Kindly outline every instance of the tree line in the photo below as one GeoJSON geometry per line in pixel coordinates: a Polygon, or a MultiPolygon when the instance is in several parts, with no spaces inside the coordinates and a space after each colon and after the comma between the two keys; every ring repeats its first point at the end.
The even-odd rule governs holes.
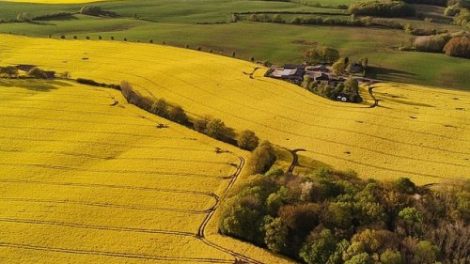
{"type": "Polygon", "coordinates": [[[249,130],[244,130],[237,134],[234,129],[227,126],[221,119],[208,116],[199,117],[195,116],[191,116],[179,105],[173,104],[162,98],[154,100],[143,96],[133,89],[132,85],[128,81],[123,81],[120,86],[120,90],[128,102],[134,104],[143,109],[164,118],[180,124],[213,138],[239,147],[246,150],[251,151],[258,147],[259,143],[259,139],[253,131],[249,130]]]}
{"type": "MultiPolygon", "coordinates": [[[[329,263],[366,264],[371,263],[393,264],[408,263],[415,264],[448,263],[470,263],[470,246],[467,241],[470,234],[470,182],[457,186],[434,188],[417,186],[407,178],[402,178],[389,182],[380,182],[373,180],[360,180],[355,174],[323,169],[295,176],[287,173],[278,167],[257,166],[251,167],[253,174],[245,184],[231,194],[224,204],[218,230],[223,234],[235,237],[290,257],[303,263],[316,264],[329,263]]],[[[272,160],[265,157],[275,154],[268,143],[264,143],[253,152],[254,164],[271,164],[272,160]]]]}

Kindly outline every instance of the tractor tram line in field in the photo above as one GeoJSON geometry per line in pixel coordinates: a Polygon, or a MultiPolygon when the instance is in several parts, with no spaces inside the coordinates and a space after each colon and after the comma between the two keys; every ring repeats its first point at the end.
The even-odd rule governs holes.
{"type": "MultiPolygon", "coordinates": [[[[217,112],[221,112],[225,115],[230,115],[235,117],[235,118],[266,127],[268,129],[283,133],[287,135],[292,135],[292,131],[283,131],[251,120],[234,115],[229,112],[209,106],[182,94],[172,90],[172,94],[179,96],[191,101],[193,103],[201,105],[217,112]]],[[[454,151],[447,149],[406,142],[401,142],[383,137],[366,133],[366,134],[374,137],[380,140],[385,140],[395,144],[406,144],[412,147],[427,148],[431,150],[459,154],[468,155],[469,153],[458,151],[454,151]]],[[[360,146],[356,146],[339,142],[336,140],[327,140],[317,137],[313,137],[309,135],[302,135],[296,132],[295,136],[297,136],[321,141],[325,143],[338,144],[344,146],[362,149],[366,151],[371,151],[383,155],[390,155],[387,153],[379,152],[375,150],[360,146]]],[[[118,73],[136,77],[146,81],[157,87],[167,90],[169,88],[158,84],[152,80],[144,76],[125,72],[115,71],[118,73]]],[[[327,126],[322,126],[314,124],[310,124],[306,122],[298,120],[292,118],[288,118],[290,121],[298,123],[299,122],[305,125],[327,129],[338,130],[344,130],[344,128],[331,127],[327,126]]],[[[154,98],[156,97],[154,95],[150,90],[139,85],[135,85],[146,92],[154,98]]],[[[328,102],[328,107],[334,106],[337,110],[344,111],[351,111],[346,107],[341,107],[345,109],[337,108],[339,107],[328,102]]],[[[199,90],[203,88],[194,85],[193,83],[186,82],[186,84],[199,90]]],[[[357,133],[361,135],[365,133],[347,129],[346,133],[357,133]]],[[[266,111],[255,107],[247,106],[250,107],[256,111],[266,111]]],[[[380,166],[375,166],[383,171],[387,167],[380,166]]],[[[400,158],[409,159],[413,158],[400,155],[400,158]]],[[[432,163],[439,163],[439,161],[425,160],[432,163]]],[[[361,113],[372,114],[365,111],[357,111],[361,113]]],[[[180,81],[184,82],[186,81],[180,78],[175,78],[180,81]]],[[[409,122],[417,121],[424,122],[420,120],[409,120],[409,122]]],[[[388,115],[386,116],[381,116],[386,118],[391,117],[388,115]]],[[[402,121],[403,117],[395,117],[401,119],[402,121]]],[[[208,92],[206,88],[203,92],[208,92]]],[[[445,125],[441,123],[437,123],[440,125],[445,125]]],[[[406,173],[415,173],[410,171],[406,173]]],[[[460,140],[464,142],[468,140],[460,140]]],[[[132,60],[132,57],[127,59],[132,60]]],[[[153,61],[152,59],[147,61],[153,61]]],[[[429,123],[426,120],[425,123],[429,123]]],[[[415,131],[418,133],[421,131],[415,131]]],[[[337,158],[342,158],[338,156],[337,158]]]]}
{"type": "MultiPolygon", "coordinates": [[[[138,134],[116,131],[98,131],[95,135],[124,137],[122,143],[107,142],[85,139],[71,139],[39,137],[5,136],[10,129],[26,129],[30,131],[52,131],[56,133],[75,132],[79,135],[94,134],[91,130],[61,128],[59,124],[69,123],[74,126],[83,127],[89,124],[120,125],[124,127],[150,128],[157,129],[153,126],[139,123],[89,122],[58,118],[46,118],[52,122],[50,126],[44,127],[12,125],[0,126],[2,133],[0,139],[11,141],[13,145],[0,149],[0,154],[8,159],[0,162],[0,168],[6,170],[13,169],[12,177],[0,178],[0,188],[20,188],[17,190],[33,190],[39,187],[43,190],[66,187],[62,192],[81,193],[97,192],[110,193],[106,190],[126,191],[129,196],[133,191],[142,194],[165,195],[169,198],[174,195],[185,196],[199,196],[196,201],[203,199],[208,207],[200,209],[188,207],[187,209],[172,206],[166,207],[147,205],[142,202],[127,204],[104,200],[98,201],[79,199],[63,196],[67,199],[56,199],[63,194],[58,193],[51,199],[47,193],[36,196],[26,192],[22,195],[11,195],[11,190],[0,198],[0,207],[15,203],[15,208],[34,206],[36,208],[47,208],[55,204],[68,207],[79,206],[126,210],[132,214],[132,211],[164,212],[173,213],[174,217],[187,215],[203,215],[200,226],[193,232],[175,229],[163,229],[156,227],[122,226],[94,223],[93,218],[81,223],[74,221],[61,221],[54,216],[50,219],[41,217],[33,218],[28,215],[12,215],[13,211],[0,213],[0,223],[9,224],[28,225],[34,230],[49,227],[71,228],[75,230],[83,229],[142,234],[187,237],[202,244],[231,257],[245,260],[251,263],[260,263],[246,256],[224,248],[207,240],[205,230],[220,202],[220,196],[211,191],[169,188],[158,185],[154,187],[137,184],[117,184],[118,177],[111,184],[89,182],[95,173],[103,174],[108,178],[119,175],[166,176],[191,179],[206,178],[218,179],[220,185],[229,180],[223,192],[222,196],[233,186],[245,163],[244,159],[231,152],[222,152],[234,157],[229,160],[209,160],[197,158],[192,154],[183,158],[176,158],[161,156],[108,156],[90,151],[85,152],[34,148],[30,149],[19,146],[33,142],[42,144],[61,143],[79,147],[89,145],[105,146],[111,148],[128,146],[125,142],[134,137],[138,140],[151,140],[194,142],[204,145],[204,148],[169,145],[158,146],[136,144],[137,148],[166,151],[180,151],[184,153],[214,153],[214,147],[208,143],[188,136],[181,131],[175,130],[182,137],[166,136],[144,137],[138,134]],[[9,155],[34,155],[40,157],[69,156],[73,158],[82,158],[105,162],[112,161],[133,161],[194,164],[197,166],[209,164],[231,168],[236,170],[228,176],[207,172],[163,170],[90,168],[41,162],[26,163],[12,159],[8,161],[9,155]],[[74,174],[84,174],[86,178],[70,181],[75,177],[67,176],[60,176],[58,181],[46,181],[42,173],[33,177],[17,174],[24,170],[29,171],[39,169],[43,172],[65,171],[74,174]],[[234,158],[238,159],[237,164],[230,160],[234,158]]],[[[90,249],[44,244],[22,241],[10,241],[3,236],[0,240],[0,248],[62,254],[71,254],[129,259],[196,263],[234,263],[233,259],[213,257],[201,257],[195,252],[194,256],[177,256],[155,255],[142,252],[113,251],[98,249],[90,249]]],[[[28,120],[27,116],[7,115],[0,116],[5,120],[12,118],[28,120]]],[[[41,117],[36,115],[29,117],[41,121],[41,117]]],[[[46,103],[44,100],[33,101],[38,104],[46,103]]],[[[5,231],[10,232],[7,226],[5,231]]]]}

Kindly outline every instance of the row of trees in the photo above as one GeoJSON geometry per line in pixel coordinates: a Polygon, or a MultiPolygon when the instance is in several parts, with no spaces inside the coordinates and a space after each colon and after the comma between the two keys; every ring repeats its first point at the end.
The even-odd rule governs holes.
{"type": "Polygon", "coordinates": [[[337,172],[324,169],[311,174],[300,176],[287,175],[280,168],[273,168],[267,172],[252,176],[246,184],[230,196],[224,205],[218,228],[222,234],[233,236],[295,259],[304,263],[315,264],[329,263],[366,264],[371,263],[393,264],[408,263],[414,264],[449,263],[468,263],[470,259],[470,248],[468,244],[470,213],[470,184],[450,189],[445,188],[433,190],[423,187],[419,187],[406,178],[384,183],[360,180],[352,174],[337,172]]]}
{"type": "Polygon", "coordinates": [[[347,10],[352,14],[362,16],[368,16],[391,17],[408,17],[416,15],[415,7],[402,1],[396,0],[374,0],[370,1],[361,1],[352,3],[347,10]]]}
{"type": "MultiPolygon", "coordinates": [[[[51,79],[55,77],[56,73],[53,71],[49,71],[43,70],[37,67],[33,67],[27,71],[26,75],[32,78],[43,79],[51,79]]],[[[14,66],[7,66],[3,67],[0,67],[0,77],[17,78],[20,76],[20,72],[18,67],[14,66]]]]}
{"type": "Polygon", "coordinates": [[[144,97],[134,90],[129,82],[123,81],[120,86],[120,89],[127,101],[157,115],[195,130],[218,140],[235,145],[243,149],[251,151],[258,147],[259,143],[259,139],[253,131],[249,130],[244,130],[237,134],[233,129],[229,127],[220,119],[208,116],[200,117],[190,117],[187,113],[181,106],[172,104],[163,99],[159,99],[154,101],[144,97]]]}

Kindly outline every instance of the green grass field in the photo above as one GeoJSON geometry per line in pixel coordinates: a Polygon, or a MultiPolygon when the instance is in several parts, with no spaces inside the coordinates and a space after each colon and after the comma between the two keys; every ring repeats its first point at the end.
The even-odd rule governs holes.
{"type": "MultiPolygon", "coordinates": [[[[0,32],[42,37],[52,35],[56,38],[65,34],[69,39],[74,35],[82,39],[88,36],[96,39],[100,36],[108,39],[112,36],[119,40],[147,42],[151,40],[158,43],[165,42],[171,45],[182,46],[188,45],[227,54],[236,51],[237,57],[247,59],[253,56],[258,60],[268,60],[275,63],[302,62],[303,53],[313,43],[332,46],[339,49],[343,55],[358,59],[367,56],[371,64],[378,68],[374,76],[384,80],[460,89],[468,89],[470,65],[466,59],[451,58],[441,54],[419,53],[397,51],[397,47],[410,42],[411,36],[399,30],[321,26],[306,26],[243,22],[235,23],[228,23],[232,12],[261,11],[302,11],[345,12],[339,9],[322,8],[287,2],[236,0],[238,1],[218,0],[199,0],[190,5],[185,1],[160,0],[156,1],[142,0],[130,1],[129,0],[98,3],[106,9],[114,11],[123,17],[112,19],[98,18],[77,15],[74,19],[53,21],[45,21],[39,24],[23,23],[0,23],[0,32]]],[[[76,11],[84,4],[52,5],[0,2],[0,19],[11,19],[21,12],[27,12],[34,15],[64,11],[76,11]]],[[[434,23],[421,26],[449,28],[453,31],[458,30],[455,26],[434,23]]],[[[351,2],[351,0],[337,0],[335,4],[351,2]]],[[[418,20],[409,20],[411,24],[424,24],[418,20]]],[[[328,3],[323,0],[315,1],[308,2],[328,3]]],[[[406,23],[406,19],[399,22],[406,23]]]]}

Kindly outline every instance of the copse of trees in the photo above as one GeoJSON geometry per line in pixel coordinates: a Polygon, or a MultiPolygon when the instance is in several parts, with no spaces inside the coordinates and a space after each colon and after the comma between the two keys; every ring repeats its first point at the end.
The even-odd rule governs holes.
{"type": "Polygon", "coordinates": [[[315,46],[306,51],[304,56],[305,60],[308,64],[325,63],[333,63],[339,59],[340,55],[339,56],[339,51],[333,48],[324,46],[315,46]]]}
{"type": "MultiPolygon", "coordinates": [[[[470,184],[433,190],[416,186],[410,179],[403,178],[390,182],[365,181],[344,173],[328,170],[320,170],[313,174],[297,176],[285,174],[279,168],[266,171],[265,167],[256,174],[250,177],[247,183],[229,197],[223,205],[223,209],[219,224],[219,232],[268,248],[277,253],[283,254],[304,263],[314,264],[323,263],[333,264],[348,263],[419,264],[440,262],[445,264],[458,263],[467,263],[470,259],[470,249],[468,245],[470,206],[470,184]]],[[[256,149],[252,158],[259,159],[256,149]]]]}
{"type": "Polygon", "coordinates": [[[390,17],[406,17],[415,16],[416,12],[415,8],[411,5],[401,1],[391,0],[374,0],[370,1],[366,1],[354,2],[349,6],[348,11],[352,14],[360,16],[367,16],[390,17]]]}

